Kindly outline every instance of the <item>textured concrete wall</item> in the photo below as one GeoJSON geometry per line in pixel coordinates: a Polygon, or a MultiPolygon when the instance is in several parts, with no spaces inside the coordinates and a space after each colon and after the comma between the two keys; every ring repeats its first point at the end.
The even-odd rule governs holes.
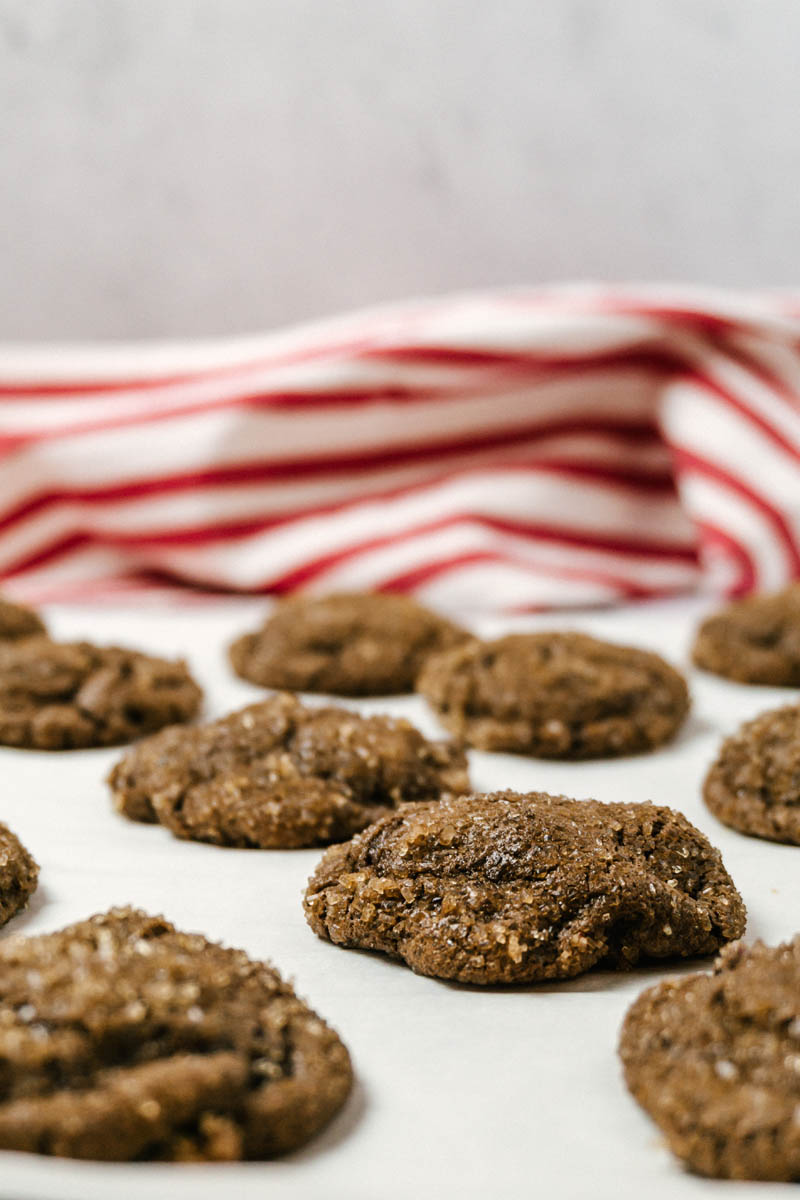
{"type": "Polygon", "coordinates": [[[790,284],[800,276],[800,4],[795,0],[239,0],[0,0],[0,337],[110,337],[254,330],[379,300],[466,286],[584,277],[685,279],[747,285],[790,284]]]}

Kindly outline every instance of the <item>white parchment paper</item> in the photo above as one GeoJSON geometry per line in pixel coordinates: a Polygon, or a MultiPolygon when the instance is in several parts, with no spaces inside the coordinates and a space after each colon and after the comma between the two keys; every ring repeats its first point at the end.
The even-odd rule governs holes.
{"type": "MultiPolygon", "coordinates": [[[[316,938],[304,923],[300,895],[320,853],[228,850],[174,840],[166,830],[131,823],[113,813],[103,779],[119,750],[45,754],[1,748],[0,753],[0,817],[20,836],[42,866],[40,887],[28,910],[0,933],[49,931],[115,904],[130,903],[167,916],[177,924],[269,959],[341,1034],[352,1053],[359,1082],[344,1112],[310,1147],[280,1162],[234,1166],[100,1165],[0,1154],[1,1200],[207,1200],[218,1198],[289,1200],[381,1200],[536,1197],[668,1200],[785,1192],[782,1186],[720,1184],[691,1177],[664,1150],[656,1130],[623,1089],[616,1053],[617,1031],[626,1008],[640,991],[672,972],[696,969],[703,963],[642,970],[628,974],[594,973],[566,984],[507,990],[455,986],[420,977],[380,956],[339,949],[316,938]]],[[[722,737],[742,720],[793,698],[794,692],[736,685],[691,671],[694,708],[686,727],[672,747],[642,757],[576,765],[473,752],[470,765],[476,789],[538,789],[603,800],[650,800],[679,808],[718,845],[749,909],[748,939],[783,940],[800,928],[800,850],[743,837],[721,826],[700,803],[700,783],[722,737]]],[[[265,605],[239,601],[174,609],[52,609],[48,614],[55,635],[116,642],[187,657],[207,692],[206,716],[218,716],[263,694],[232,677],[224,653],[225,642],[258,619],[265,605]]],[[[687,669],[691,633],[704,605],[674,601],[603,612],[470,621],[482,633],[541,627],[577,628],[656,649],[687,669]]],[[[420,699],[399,697],[353,704],[363,711],[389,711],[415,719],[428,734],[438,727],[420,699]]]]}

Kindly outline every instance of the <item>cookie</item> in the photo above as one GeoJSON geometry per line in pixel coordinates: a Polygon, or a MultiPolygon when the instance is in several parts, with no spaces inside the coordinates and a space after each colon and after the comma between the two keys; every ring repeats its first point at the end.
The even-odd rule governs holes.
{"type": "Polygon", "coordinates": [[[574,977],[596,966],[627,969],[641,960],[707,955],[744,931],[745,908],[717,852],[681,813],[649,804],[605,803],[532,793],[501,792],[406,806],[378,821],[349,842],[328,849],[310,880],[305,897],[306,918],[316,934],[343,946],[377,950],[402,960],[417,973],[471,984],[523,984],[574,977]]]}
{"type": "Polygon", "coordinates": [[[279,693],[266,700],[199,728],[170,728],[138,744],[112,770],[109,780],[117,810],[136,821],[159,821],[179,837],[238,847],[293,848],[342,841],[405,801],[430,800],[445,794],[469,790],[467,766],[463,751],[449,742],[430,742],[408,721],[385,716],[363,716],[342,708],[308,708],[289,693],[279,693]]]}
{"type": "Polygon", "coordinates": [[[0,946],[0,1149],[109,1161],[265,1159],[294,1149],[311,1139],[340,1109],[352,1086],[349,1054],[335,1033],[297,997],[271,966],[193,934],[179,932],[165,919],[122,907],[51,934],[7,939],[0,946]]]}
{"type": "Polygon", "coordinates": [[[31,856],[18,839],[6,826],[0,823],[0,927],[6,923],[26,906],[37,885],[39,868],[31,856]]]}
{"type": "Polygon", "coordinates": [[[59,750],[111,745],[130,741],[172,723],[191,719],[199,709],[202,693],[182,661],[168,661],[118,647],[98,647],[86,642],[59,643],[40,636],[15,643],[0,644],[0,744],[44,750],[59,750]]]}
{"type": "Polygon", "coordinates": [[[738,731],[724,741],[717,759],[706,776],[703,788],[704,802],[719,820],[740,832],[776,841],[800,844],[800,704],[769,711],[742,725],[738,731]]]}
{"type": "Polygon", "coordinates": [[[475,640],[428,658],[416,687],[426,697],[449,732],[482,750],[515,752],[545,758],[581,759],[630,754],[652,749],[672,738],[688,713],[689,697],[685,679],[672,667],[653,652],[604,642],[580,633],[547,632],[511,635],[489,642],[475,640]]]}
{"type": "Polygon", "coordinates": [[[0,641],[12,641],[46,633],[44,623],[37,613],[26,607],[14,603],[0,596],[0,641]]]}
{"type": "Polygon", "coordinates": [[[230,648],[230,660],[237,674],[248,681],[271,688],[354,696],[395,694],[412,691],[421,666],[429,654],[463,640],[468,635],[453,624],[404,595],[345,593],[321,597],[300,597],[281,602],[259,631],[239,637],[230,648]]]}
{"type": "Polygon", "coordinates": [[[800,935],[778,947],[737,943],[724,949],[710,974],[695,974],[648,989],[636,1000],[625,1018],[620,1039],[620,1053],[629,1090],[658,1126],[672,1151],[694,1171],[705,1176],[743,1180],[800,1181],[800,935]]]}
{"type": "Polygon", "coordinates": [[[800,581],[779,592],[755,595],[735,602],[707,618],[698,629],[693,649],[693,660],[696,665],[710,672],[742,683],[800,687],[800,581]]]}

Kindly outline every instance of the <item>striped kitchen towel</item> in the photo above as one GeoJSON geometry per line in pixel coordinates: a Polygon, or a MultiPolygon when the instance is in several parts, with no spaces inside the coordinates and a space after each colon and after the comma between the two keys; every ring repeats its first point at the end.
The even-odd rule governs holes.
{"type": "Polygon", "coordinates": [[[168,585],[252,593],[362,588],[411,591],[440,606],[516,609],[601,603],[705,588],[728,594],[778,586],[800,575],[800,296],[657,287],[614,288],[583,285],[465,295],[374,310],[263,337],[219,341],[78,347],[0,347],[0,587],[29,601],[131,595],[168,585]]]}

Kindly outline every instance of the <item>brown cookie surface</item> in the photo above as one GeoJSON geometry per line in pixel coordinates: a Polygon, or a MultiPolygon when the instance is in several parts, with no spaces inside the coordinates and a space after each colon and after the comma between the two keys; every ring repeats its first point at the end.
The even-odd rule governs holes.
{"type": "Polygon", "coordinates": [[[26,906],[37,885],[39,868],[29,853],[14,834],[4,824],[0,823],[0,927],[26,906]]]}
{"type": "Polygon", "coordinates": [[[369,593],[344,593],[321,597],[298,597],[281,602],[259,631],[239,637],[230,648],[230,659],[237,674],[253,683],[272,688],[356,696],[392,694],[412,691],[421,666],[430,653],[457,643],[467,636],[463,630],[404,595],[369,593]]]}
{"type": "Polygon", "coordinates": [[[52,934],[5,939],[0,947],[0,1148],[96,1160],[229,1160],[269,1158],[303,1145],[337,1113],[351,1089],[352,1075],[348,1053],[336,1034],[304,1004],[271,966],[192,934],[180,932],[162,918],[129,909],[115,909],[52,934]]]}
{"type": "Polygon", "coordinates": [[[404,801],[434,799],[445,793],[466,791],[469,785],[465,753],[449,742],[430,742],[406,720],[382,716],[365,717],[345,709],[305,707],[293,694],[282,693],[201,727],[167,729],[136,746],[113,768],[109,780],[117,809],[134,820],[159,821],[179,837],[240,847],[287,848],[317,845],[347,838],[404,801]]]}
{"type": "Polygon", "coordinates": [[[800,936],[778,947],[737,943],[723,951],[711,974],[698,974],[666,982],[644,992],[631,1007],[621,1028],[620,1051],[626,1082],[634,1097],[658,1125],[673,1152],[701,1175],[721,1178],[786,1181],[800,1178],[800,936]]]}
{"type": "Polygon", "coordinates": [[[407,806],[380,820],[348,842],[328,849],[311,878],[305,896],[306,917],[315,933],[340,945],[381,951],[406,962],[416,973],[476,984],[517,984],[574,977],[598,965],[622,969],[643,960],[710,954],[744,931],[746,909],[715,848],[677,811],[648,804],[607,804],[532,793],[499,792],[407,806]]]}
{"type": "Polygon", "coordinates": [[[119,647],[98,647],[86,642],[59,643],[40,636],[15,643],[0,644],[0,744],[44,750],[60,750],[110,745],[130,741],[169,724],[191,719],[199,709],[202,693],[182,661],[169,661],[119,647]]]}
{"type": "Polygon", "coordinates": [[[738,682],[778,686],[800,687],[800,581],[779,592],[754,595],[733,603],[707,618],[698,629],[693,649],[693,661],[698,667],[738,682]]]}
{"type": "Polygon", "coordinates": [[[736,733],[726,739],[704,782],[703,795],[706,805],[722,822],[744,833],[787,843],[800,844],[800,704],[769,711],[742,725],[736,733]]]}
{"type": "Polygon", "coordinates": [[[0,596],[0,641],[12,641],[42,634],[46,632],[44,623],[38,614],[32,609],[12,602],[0,596]]]}
{"type": "Polygon", "coordinates": [[[417,689],[427,698],[448,730],[479,749],[529,754],[536,757],[576,759],[630,754],[655,748],[673,737],[689,710],[688,688],[682,676],[658,655],[640,649],[608,643],[580,633],[545,632],[511,635],[489,642],[475,640],[429,658],[418,680],[417,689]]]}

